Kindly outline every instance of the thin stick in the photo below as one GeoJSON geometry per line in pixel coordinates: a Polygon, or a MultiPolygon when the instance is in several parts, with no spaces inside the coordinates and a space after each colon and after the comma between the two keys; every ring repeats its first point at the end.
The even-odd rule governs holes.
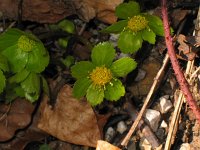
{"type": "Polygon", "coordinates": [[[181,91],[182,91],[185,98],[193,112],[196,118],[199,122],[200,124],[200,109],[199,109],[197,104],[195,100],[194,100],[192,95],[189,89],[189,85],[187,81],[184,76],[183,72],[181,70],[177,59],[176,56],[173,44],[172,43],[172,39],[170,33],[170,29],[168,19],[166,4],[166,0],[162,0],[162,12],[164,28],[165,36],[166,45],[168,49],[168,53],[172,64],[173,69],[175,73],[175,75],[180,86],[181,91]]]}
{"type": "Polygon", "coordinates": [[[167,53],[165,57],[166,58],[164,58],[162,67],[161,67],[156,76],[149,92],[146,98],[142,108],[133,124],[132,125],[129,131],[126,136],[121,143],[122,146],[127,146],[128,143],[131,136],[134,132],[143,115],[150,101],[151,97],[155,90],[155,89],[157,86],[160,80],[161,76],[165,69],[169,61],[169,57],[167,53]]]}

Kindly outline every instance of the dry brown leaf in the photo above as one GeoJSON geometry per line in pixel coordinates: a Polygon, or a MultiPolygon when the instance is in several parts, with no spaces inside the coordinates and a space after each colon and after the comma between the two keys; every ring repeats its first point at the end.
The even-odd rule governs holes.
{"type": "MultiPolygon", "coordinates": [[[[47,134],[46,134],[39,129],[37,127],[39,115],[39,110],[38,108],[36,113],[35,113],[30,126],[27,128],[16,133],[16,135],[13,139],[6,142],[0,144],[0,150],[24,150],[24,149],[28,143],[35,141],[40,141],[47,137],[47,134]]],[[[24,107],[24,109],[27,109],[27,107],[24,107]]]]}
{"type": "MultiPolygon", "coordinates": [[[[114,23],[117,19],[115,15],[114,16],[114,11],[116,6],[123,2],[123,0],[100,0],[102,1],[96,0],[59,0],[60,1],[52,0],[23,0],[22,11],[22,20],[37,21],[35,22],[44,23],[55,23],[63,19],[68,16],[75,14],[79,16],[82,20],[88,21],[96,17],[102,21],[106,22],[107,23],[114,23]]],[[[0,3],[0,10],[6,18],[18,20],[18,8],[20,0],[1,0],[0,3]]]]}
{"type": "Polygon", "coordinates": [[[101,139],[100,133],[97,122],[96,117],[91,106],[85,101],[82,100],[80,101],[72,97],[72,90],[70,86],[69,85],[65,85],[60,91],[57,98],[55,106],[53,108],[47,104],[47,100],[42,101],[41,113],[41,117],[38,124],[38,127],[48,133],[56,137],[61,140],[72,143],[80,145],[84,145],[94,147],[96,146],[97,140],[101,139]]]}
{"type": "Polygon", "coordinates": [[[97,143],[97,145],[96,150],[121,150],[121,149],[105,141],[101,140],[100,139],[97,143]]]}
{"type": "Polygon", "coordinates": [[[74,1],[75,6],[78,12],[79,17],[80,17],[84,20],[88,21],[96,17],[100,20],[107,23],[111,23],[109,24],[116,22],[117,19],[114,13],[116,6],[123,2],[123,0],[100,0],[102,1],[96,0],[76,0],[78,1],[74,1]]]}
{"type": "Polygon", "coordinates": [[[31,120],[31,116],[34,109],[34,105],[33,105],[29,102],[26,100],[21,99],[17,99],[12,103],[7,105],[5,104],[1,104],[0,107],[0,132],[1,130],[0,137],[0,141],[5,141],[11,139],[14,135],[16,130],[25,128],[30,122],[31,120]]]}

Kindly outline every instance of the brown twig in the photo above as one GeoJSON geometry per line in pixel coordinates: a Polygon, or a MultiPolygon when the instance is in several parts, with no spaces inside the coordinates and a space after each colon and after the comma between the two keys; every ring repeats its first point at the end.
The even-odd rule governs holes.
{"type": "Polygon", "coordinates": [[[136,119],[132,125],[129,131],[126,136],[121,143],[122,146],[127,146],[128,143],[131,136],[134,132],[144,113],[148,105],[153,94],[153,93],[160,82],[159,82],[161,79],[162,73],[163,75],[164,70],[166,67],[169,61],[169,57],[167,53],[165,57],[166,58],[164,58],[162,67],[161,67],[156,76],[149,92],[144,102],[143,106],[136,119]]]}
{"type": "Polygon", "coordinates": [[[181,91],[182,91],[184,96],[193,112],[200,124],[200,110],[197,105],[195,100],[194,100],[192,95],[189,89],[189,85],[187,81],[184,76],[183,72],[181,70],[177,59],[176,56],[174,48],[172,41],[172,38],[170,34],[170,30],[168,18],[166,4],[166,0],[162,0],[162,14],[164,27],[165,37],[166,45],[168,49],[168,53],[172,64],[173,69],[175,73],[175,75],[180,86],[181,91]]]}

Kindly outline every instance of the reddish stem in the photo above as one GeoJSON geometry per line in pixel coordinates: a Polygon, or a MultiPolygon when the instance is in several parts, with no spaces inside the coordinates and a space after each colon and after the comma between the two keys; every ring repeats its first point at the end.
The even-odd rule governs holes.
{"type": "Polygon", "coordinates": [[[172,38],[170,34],[170,29],[169,24],[168,17],[167,13],[166,0],[162,0],[162,12],[164,28],[165,36],[165,40],[168,51],[168,52],[175,75],[180,86],[180,88],[184,95],[188,103],[194,114],[199,122],[200,124],[200,109],[199,109],[197,104],[195,100],[194,100],[192,95],[189,89],[189,85],[182,71],[181,70],[177,59],[176,56],[174,48],[172,41],[172,38]]]}

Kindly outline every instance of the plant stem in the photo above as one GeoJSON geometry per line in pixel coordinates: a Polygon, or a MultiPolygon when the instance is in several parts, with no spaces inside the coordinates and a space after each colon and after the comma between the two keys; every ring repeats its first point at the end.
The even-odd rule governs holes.
{"type": "Polygon", "coordinates": [[[169,24],[168,17],[167,13],[166,0],[162,0],[162,12],[164,28],[165,36],[165,40],[168,51],[168,52],[175,75],[180,86],[181,91],[182,91],[185,98],[193,112],[200,124],[200,109],[199,109],[197,104],[195,100],[194,100],[192,95],[189,89],[189,85],[182,71],[181,70],[177,59],[176,56],[174,48],[172,41],[172,38],[170,34],[170,29],[169,24]]]}

